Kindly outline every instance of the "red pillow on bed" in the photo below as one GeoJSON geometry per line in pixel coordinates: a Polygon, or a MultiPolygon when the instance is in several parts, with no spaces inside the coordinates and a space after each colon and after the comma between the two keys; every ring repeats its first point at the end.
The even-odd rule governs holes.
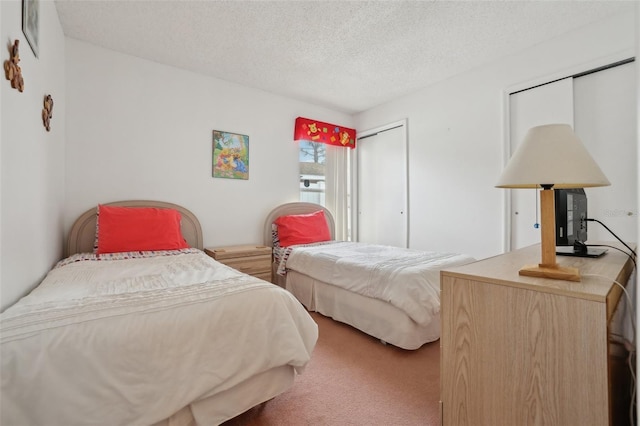
{"type": "Polygon", "coordinates": [[[148,251],[180,249],[189,247],[182,235],[180,226],[181,216],[178,210],[146,207],[124,207],[99,205],[97,250],[97,254],[132,251],[148,251]]]}
{"type": "Polygon", "coordinates": [[[331,236],[323,210],[309,214],[279,216],[274,222],[277,226],[280,246],[289,246],[299,244],[305,244],[330,240],[331,236]]]}

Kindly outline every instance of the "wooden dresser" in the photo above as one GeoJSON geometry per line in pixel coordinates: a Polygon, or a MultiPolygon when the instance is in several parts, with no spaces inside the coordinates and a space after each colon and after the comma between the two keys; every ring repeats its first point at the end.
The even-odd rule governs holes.
{"type": "Polygon", "coordinates": [[[557,256],[559,265],[578,267],[583,278],[581,282],[560,281],[518,275],[518,271],[523,265],[540,262],[540,246],[536,245],[441,272],[441,417],[443,425],[562,425],[597,426],[627,424],[629,415],[629,370],[624,366],[626,351],[622,344],[613,342],[611,330],[613,313],[624,292],[612,280],[626,284],[633,269],[633,263],[625,254],[613,249],[598,259],[557,256]],[[588,274],[597,274],[605,277],[595,277],[588,274]]]}
{"type": "Polygon", "coordinates": [[[233,246],[210,248],[205,248],[205,252],[216,260],[247,274],[263,279],[267,281],[271,281],[271,256],[272,252],[270,247],[257,245],[240,245],[233,246]]]}

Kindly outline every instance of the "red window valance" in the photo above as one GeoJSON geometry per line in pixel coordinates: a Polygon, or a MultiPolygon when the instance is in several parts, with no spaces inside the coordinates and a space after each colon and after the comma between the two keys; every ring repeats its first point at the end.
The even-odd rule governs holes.
{"type": "Polygon", "coordinates": [[[353,149],[356,145],[356,130],[301,117],[295,119],[294,138],[295,141],[303,140],[328,144],[331,145],[348,147],[353,149]]]}

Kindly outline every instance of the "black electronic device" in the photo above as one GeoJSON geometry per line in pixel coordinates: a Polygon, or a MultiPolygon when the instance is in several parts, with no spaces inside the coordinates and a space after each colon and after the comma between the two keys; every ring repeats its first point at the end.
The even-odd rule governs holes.
{"type": "Polygon", "coordinates": [[[574,189],[554,189],[555,199],[556,245],[556,254],[561,255],[588,257],[598,257],[604,254],[608,250],[600,248],[589,247],[584,243],[587,239],[587,197],[584,189],[580,188],[574,189]]]}

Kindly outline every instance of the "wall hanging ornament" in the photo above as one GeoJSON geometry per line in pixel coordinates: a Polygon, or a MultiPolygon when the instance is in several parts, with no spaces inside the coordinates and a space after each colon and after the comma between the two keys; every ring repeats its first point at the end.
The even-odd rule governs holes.
{"type": "Polygon", "coordinates": [[[52,117],[53,101],[52,96],[47,94],[44,98],[44,107],[42,111],[42,114],[43,124],[47,131],[50,131],[50,121],[52,117]]]}
{"type": "Polygon", "coordinates": [[[39,25],[40,19],[39,6],[40,0],[22,0],[23,7],[22,24],[22,30],[36,58],[39,58],[39,25]]]}
{"type": "Polygon", "coordinates": [[[9,47],[10,55],[10,59],[4,62],[4,66],[6,79],[11,81],[11,86],[16,89],[23,93],[24,87],[24,83],[22,75],[20,66],[18,64],[20,60],[19,55],[19,40],[15,40],[14,45],[9,47]]]}
{"type": "Polygon", "coordinates": [[[249,179],[249,136],[230,132],[213,130],[213,165],[212,176],[215,178],[225,178],[247,180],[249,179]]]}

